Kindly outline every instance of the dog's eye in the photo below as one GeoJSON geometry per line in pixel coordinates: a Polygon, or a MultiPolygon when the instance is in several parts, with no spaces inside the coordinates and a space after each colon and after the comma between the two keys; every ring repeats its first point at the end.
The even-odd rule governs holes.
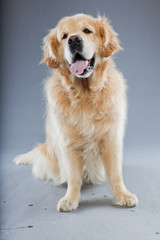
{"type": "Polygon", "coordinates": [[[93,32],[86,28],[82,31],[87,34],[89,34],[93,32]]]}
{"type": "Polygon", "coordinates": [[[66,34],[64,34],[62,39],[66,39],[68,36],[68,34],[64,33],[66,34]]]}

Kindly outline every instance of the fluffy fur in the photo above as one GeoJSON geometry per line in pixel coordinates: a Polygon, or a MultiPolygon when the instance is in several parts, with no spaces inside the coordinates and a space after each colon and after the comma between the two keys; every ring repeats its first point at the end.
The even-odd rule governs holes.
{"type": "Polygon", "coordinates": [[[44,40],[44,55],[42,62],[54,69],[45,84],[45,90],[47,101],[46,142],[39,145],[29,153],[21,155],[15,158],[16,164],[33,164],[33,174],[38,178],[48,180],[53,180],[55,184],[59,184],[68,183],[67,191],[64,197],[58,202],[58,211],[70,211],[77,208],[80,200],[80,190],[83,183],[87,183],[98,184],[106,181],[107,178],[113,190],[116,204],[127,206],[135,206],[138,202],[137,198],[127,190],[124,184],[122,174],[122,152],[124,131],[126,116],[126,88],[125,81],[121,73],[117,70],[112,58],[112,54],[120,49],[119,42],[116,34],[106,18],[94,18],[87,15],[79,14],[74,16],[64,18],[58,23],[57,27],[51,30],[44,40]],[[94,68],[83,77],[74,75],[69,70],[70,63],[69,62],[70,53],[67,47],[68,38],[75,34],[83,38],[84,46],[84,55],[90,56],[94,54],[95,61],[94,68]],[[85,28],[90,29],[91,33],[87,34],[83,31],[85,28]],[[62,38],[67,32],[67,39],[62,38]]]}

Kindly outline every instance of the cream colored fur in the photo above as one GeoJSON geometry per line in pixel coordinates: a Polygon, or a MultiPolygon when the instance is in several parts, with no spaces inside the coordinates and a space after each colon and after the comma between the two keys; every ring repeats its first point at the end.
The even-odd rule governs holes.
{"type": "Polygon", "coordinates": [[[37,146],[33,151],[19,156],[15,158],[15,164],[33,164],[33,173],[36,177],[41,179],[52,180],[58,185],[64,183],[68,184],[66,195],[60,200],[57,207],[59,211],[70,211],[77,208],[80,200],[80,191],[82,184],[88,183],[97,184],[106,182],[107,178],[113,190],[116,204],[127,206],[135,206],[138,202],[137,198],[127,190],[124,184],[122,174],[122,156],[123,140],[126,116],[126,88],[125,81],[122,74],[117,70],[112,58],[112,53],[120,49],[116,34],[106,19],[95,19],[86,15],[80,14],[72,17],[68,17],[61,20],[57,27],[51,31],[49,35],[45,38],[44,47],[44,57],[42,61],[55,69],[45,84],[45,90],[47,102],[46,137],[46,142],[37,146]],[[95,65],[92,73],[90,77],[80,78],[71,74],[65,56],[66,41],[61,40],[65,30],[70,35],[76,32],[79,35],[86,41],[86,46],[92,44],[92,52],[94,48],[95,60],[95,65]],[[87,27],[92,29],[92,35],[86,35],[82,32],[82,28],[87,27]]]}

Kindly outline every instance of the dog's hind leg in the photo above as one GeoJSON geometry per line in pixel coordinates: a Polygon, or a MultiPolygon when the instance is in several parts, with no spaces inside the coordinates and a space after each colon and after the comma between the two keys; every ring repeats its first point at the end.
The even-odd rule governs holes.
{"type": "Polygon", "coordinates": [[[32,165],[34,160],[34,150],[33,150],[29,152],[24,154],[19,155],[14,158],[14,160],[13,160],[16,165],[32,165]]]}
{"type": "Polygon", "coordinates": [[[57,185],[59,182],[60,171],[59,168],[58,160],[53,150],[48,148],[47,143],[43,143],[45,144],[40,144],[35,148],[31,151],[25,154],[20,155],[16,157],[13,161],[18,165],[33,165],[33,167],[32,171],[35,177],[38,178],[45,180],[54,180],[54,181],[57,185]]]}

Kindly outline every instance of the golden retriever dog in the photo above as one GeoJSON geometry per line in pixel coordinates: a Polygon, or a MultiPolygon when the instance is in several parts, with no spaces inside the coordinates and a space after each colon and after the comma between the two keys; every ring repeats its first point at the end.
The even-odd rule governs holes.
{"type": "Polygon", "coordinates": [[[43,58],[41,62],[54,69],[45,83],[45,90],[47,102],[46,135],[46,139],[45,143],[39,145],[28,153],[15,157],[15,164],[32,164],[34,177],[46,180],[52,180],[57,185],[67,183],[67,190],[65,196],[59,200],[57,208],[60,211],[70,211],[76,209],[80,201],[81,189],[82,184],[100,184],[107,180],[111,185],[115,199],[114,202],[117,204],[130,207],[137,205],[138,201],[136,197],[126,189],[122,175],[122,154],[123,140],[126,116],[126,88],[125,81],[122,74],[117,70],[113,59],[112,54],[121,49],[116,33],[111,26],[107,19],[103,17],[94,18],[90,16],[82,14],[78,14],[73,16],[63,18],[54,29],[53,28],[44,39],[44,44],[43,48],[44,54],[43,58]]]}

